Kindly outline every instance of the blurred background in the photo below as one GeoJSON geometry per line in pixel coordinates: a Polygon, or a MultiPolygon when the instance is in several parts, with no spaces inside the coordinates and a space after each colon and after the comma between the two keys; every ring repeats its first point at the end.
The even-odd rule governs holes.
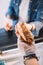
{"type": "MultiPolygon", "coordinates": [[[[15,31],[11,32],[12,33],[6,32],[6,30],[4,28],[4,24],[5,24],[7,20],[6,16],[5,16],[9,6],[10,0],[0,0],[0,52],[3,51],[1,52],[5,54],[1,55],[0,56],[0,61],[4,61],[5,63],[5,65],[25,65],[23,63],[23,59],[21,54],[20,53],[18,48],[17,47],[17,39],[15,35],[14,34],[15,31]],[[15,40],[15,38],[16,38],[16,39],[15,40]],[[19,59],[19,60],[18,61],[18,59],[19,59]]],[[[36,45],[36,53],[39,59],[39,61],[40,65],[43,65],[43,42],[38,42],[36,45]]],[[[12,20],[11,19],[11,21],[12,21],[12,20]]]]}

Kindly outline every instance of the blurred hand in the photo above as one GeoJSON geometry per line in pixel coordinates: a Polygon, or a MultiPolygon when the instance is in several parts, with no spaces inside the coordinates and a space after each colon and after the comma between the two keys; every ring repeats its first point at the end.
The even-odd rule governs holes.
{"type": "MultiPolygon", "coordinates": [[[[31,48],[34,52],[34,48],[32,47],[34,47],[33,43],[34,39],[34,36],[31,31],[32,27],[30,24],[25,24],[27,23],[23,24],[26,25],[26,31],[25,29],[25,28],[22,23],[18,23],[15,27],[17,38],[18,36],[18,42],[17,40],[18,46],[18,48],[23,52],[21,53],[25,53],[27,51],[25,50],[31,51],[31,48]],[[29,33],[28,34],[29,35],[28,39],[28,43],[27,44],[27,40],[23,32],[25,30],[26,32],[27,29],[29,33]],[[23,31],[22,29],[23,27],[23,31]],[[22,38],[21,39],[21,37],[22,37],[22,38]],[[24,42],[24,40],[25,40],[25,41],[24,42]]],[[[27,35],[27,33],[25,34],[27,35]]]]}
{"type": "Polygon", "coordinates": [[[30,43],[34,40],[34,36],[31,31],[32,27],[30,24],[24,23],[19,23],[16,25],[16,29],[15,27],[17,37],[20,37],[18,36],[22,37],[22,39],[26,42],[30,43]],[[25,28],[25,26],[26,26],[26,27],[25,28]]]}
{"type": "Polygon", "coordinates": [[[6,22],[4,27],[6,31],[12,31],[13,30],[13,26],[10,19],[7,19],[7,22],[6,22]]]}

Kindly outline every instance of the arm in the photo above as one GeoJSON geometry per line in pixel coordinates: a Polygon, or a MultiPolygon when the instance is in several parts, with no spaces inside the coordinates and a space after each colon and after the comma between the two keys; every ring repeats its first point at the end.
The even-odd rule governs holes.
{"type": "Polygon", "coordinates": [[[14,0],[11,0],[10,3],[8,10],[7,14],[6,12],[6,17],[8,17],[10,19],[18,19],[18,16],[16,14],[15,7],[13,7],[17,4],[14,3],[14,0]]]}
{"type": "Polygon", "coordinates": [[[39,32],[39,30],[43,27],[43,23],[39,21],[36,21],[29,24],[34,24],[35,28],[35,29],[36,30],[32,31],[35,36],[38,36],[39,32]]]}

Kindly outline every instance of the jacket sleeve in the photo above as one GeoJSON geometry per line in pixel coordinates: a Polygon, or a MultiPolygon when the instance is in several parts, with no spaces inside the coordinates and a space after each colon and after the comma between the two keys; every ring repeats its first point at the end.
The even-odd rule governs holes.
{"type": "Polygon", "coordinates": [[[6,14],[7,17],[9,15],[11,19],[18,19],[18,15],[17,17],[14,6],[17,4],[14,4],[14,0],[11,0],[10,3],[8,10],[6,14]]]}
{"type": "Polygon", "coordinates": [[[30,13],[28,13],[30,18],[29,19],[30,22],[35,21],[41,21],[41,16],[43,16],[43,0],[34,0],[36,1],[32,0],[32,2],[30,2],[29,9],[31,10],[27,11],[30,13]],[[34,3],[34,4],[33,5],[33,3],[34,3]]]}

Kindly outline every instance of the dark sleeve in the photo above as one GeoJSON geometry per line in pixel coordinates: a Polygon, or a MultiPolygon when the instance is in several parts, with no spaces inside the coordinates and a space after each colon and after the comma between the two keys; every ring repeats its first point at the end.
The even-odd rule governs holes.
{"type": "Polygon", "coordinates": [[[11,0],[10,3],[8,10],[6,14],[6,16],[9,15],[11,19],[18,19],[18,15],[17,17],[14,7],[15,3],[14,5],[14,0],[11,0]]]}
{"type": "Polygon", "coordinates": [[[43,0],[34,0],[36,1],[32,0],[32,3],[31,1],[29,6],[30,8],[29,14],[30,20],[30,22],[35,21],[41,21],[42,19],[41,18],[43,15],[43,0]],[[33,3],[34,3],[34,4],[33,5],[33,3]]]}

